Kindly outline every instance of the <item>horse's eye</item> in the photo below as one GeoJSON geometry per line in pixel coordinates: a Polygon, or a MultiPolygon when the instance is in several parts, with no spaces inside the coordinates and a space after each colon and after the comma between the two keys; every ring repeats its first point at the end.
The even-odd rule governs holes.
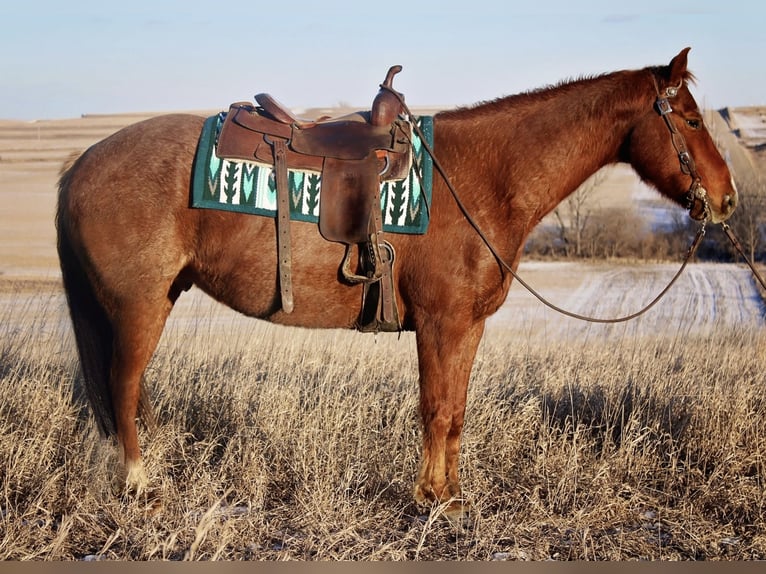
{"type": "Polygon", "coordinates": [[[687,125],[694,130],[696,130],[700,129],[702,125],[702,121],[698,119],[687,119],[686,122],[687,125]]]}

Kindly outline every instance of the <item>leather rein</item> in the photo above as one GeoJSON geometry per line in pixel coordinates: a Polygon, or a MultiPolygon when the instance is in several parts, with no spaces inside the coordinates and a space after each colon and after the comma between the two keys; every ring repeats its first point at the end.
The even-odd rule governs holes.
{"type": "MultiPolygon", "coordinates": [[[[460,199],[445,170],[440,163],[416,122],[402,95],[395,91],[381,85],[381,88],[387,89],[395,94],[418,136],[462,213],[496,259],[499,265],[510,273],[513,278],[542,303],[557,312],[572,318],[593,323],[610,324],[625,322],[636,318],[647,312],[663,298],[679,278],[696,251],[705,234],[705,227],[710,215],[707,193],[696,170],[696,165],[686,145],[685,139],[675,126],[669,116],[672,110],[668,100],[676,96],[680,87],[667,87],[662,95],[658,92],[655,106],[670,131],[672,143],[678,155],[682,172],[692,177],[692,183],[686,195],[686,208],[691,212],[697,203],[701,204],[702,210],[701,225],[679,269],[664,289],[644,307],[636,312],[618,318],[596,318],[569,311],[550,302],[520,277],[518,273],[502,258],[460,199]]],[[[754,267],[750,263],[752,271],[757,274],[754,267]]],[[[730,228],[724,224],[724,231],[730,228]]],[[[766,284],[759,278],[766,289],[766,284]]]]}

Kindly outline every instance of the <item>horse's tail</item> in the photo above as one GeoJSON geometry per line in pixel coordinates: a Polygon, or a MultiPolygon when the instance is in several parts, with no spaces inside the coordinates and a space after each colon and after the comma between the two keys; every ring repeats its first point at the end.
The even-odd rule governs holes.
{"type": "MultiPolygon", "coordinates": [[[[110,377],[114,337],[111,323],[95,292],[72,240],[65,198],[69,191],[71,176],[77,165],[80,154],[72,154],[62,168],[60,173],[58,203],[56,215],[57,247],[65,292],[80,360],[82,379],[75,381],[75,400],[87,399],[101,433],[106,436],[116,435],[116,420],[111,398],[110,377]]],[[[142,385],[139,412],[142,419],[147,422],[154,420],[148,398],[142,385]]]]}
{"type": "Polygon", "coordinates": [[[78,159],[83,155],[83,151],[72,151],[67,157],[65,161],[63,162],[58,174],[59,176],[59,189],[61,189],[65,182],[65,178],[72,168],[78,159]]]}

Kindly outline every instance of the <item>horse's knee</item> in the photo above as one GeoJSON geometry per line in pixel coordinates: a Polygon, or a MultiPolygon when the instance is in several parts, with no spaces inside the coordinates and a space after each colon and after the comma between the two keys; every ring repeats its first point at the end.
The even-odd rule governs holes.
{"type": "Polygon", "coordinates": [[[421,408],[421,416],[424,439],[427,446],[433,444],[434,446],[442,444],[447,438],[450,429],[452,425],[452,416],[445,408],[421,408]]]}

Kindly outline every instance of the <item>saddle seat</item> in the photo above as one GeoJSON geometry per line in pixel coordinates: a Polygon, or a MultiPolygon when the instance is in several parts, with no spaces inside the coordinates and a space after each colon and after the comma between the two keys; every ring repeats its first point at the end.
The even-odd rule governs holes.
{"type": "Polygon", "coordinates": [[[268,93],[260,93],[255,95],[255,101],[265,113],[275,120],[288,125],[293,125],[303,129],[314,127],[320,123],[330,123],[350,121],[365,122],[369,122],[369,115],[362,112],[354,112],[341,116],[336,117],[328,116],[321,116],[315,119],[301,118],[297,117],[291,110],[268,93]]]}
{"type": "Polygon", "coordinates": [[[332,123],[349,121],[368,122],[374,125],[384,125],[391,124],[401,112],[401,105],[398,98],[392,94],[393,77],[403,69],[400,65],[390,67],[381,87],[386,88],[379,92],[374,100],[369,113],[357,112],[334,118],[326,115],[316,119],[297,118],[293,112],[268,93],[260,93],[255,96],[256,101],[263,111],[275,120],[288,125],[294,125],[303,129],[313,127],[320,123],[332,123]]]}
{"type": "Polygon", "coordinates": [[[245,101],[231,104],[218,137],[216,153],[219,157],[266,163],[274,166],[277,197],[277,228],[280,283],[283,311],[292,312],[290,225],[290,199],[288,169],[321,172],[321,195],[319,203],[319,231],[326,240],[346,244],[346,254],[341,265],[342,276],[351,283],[364,283],[363,310],[370,308],[367,293],[373,290],[380,299],[378,310],[383,319],[374,318],[372,327],[361,330],[400,330],[396,304],[392,301],[392,283],[393,247],[382,239],[382,215],[380,205],[380,181],[404,179],[408,176],[412,162],[411,125],[401,117],[403,97],[392,89],[393,76],[401,70],[401,66],[392,66],[369,112],[357,112],[339,117],[310,120],[298,118],[269,94],[261,93],[255,96],[257,107],[245,101]],[[351,246],[357,246],[358,257],[357,270],[351,271],[351,246]]]}

